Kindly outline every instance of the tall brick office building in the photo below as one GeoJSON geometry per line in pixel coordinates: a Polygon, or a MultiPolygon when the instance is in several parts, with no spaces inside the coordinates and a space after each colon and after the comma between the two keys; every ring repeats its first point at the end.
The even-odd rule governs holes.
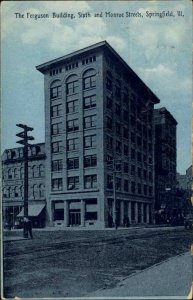
{"type": "Polygon", "coordinates": [[[44,74],[45,104],[45,149],[47,158],[45,163],[47,208],[50,225],[73,226],[79,226],[97,228],[110,227],[115,220],[118,225],[122,225],[126,216],[133,223],[150,223],[153,219],[154,193],[154,137],[153,114],[154,104],[159,103],[159,100],[108,43],[104,41],[37,66],[37,70],[44,74]]]}
{"type": "Polygon", "coordinates": [[[176,142],[176,132],[177,122],[168,110],[164,107],[159,109],[155,109],[154,113],[155,133],[155,211],[160,211],[166,216],[173,217],[177,211],[176,190],[176,161],[177,157],[176,142]]]}

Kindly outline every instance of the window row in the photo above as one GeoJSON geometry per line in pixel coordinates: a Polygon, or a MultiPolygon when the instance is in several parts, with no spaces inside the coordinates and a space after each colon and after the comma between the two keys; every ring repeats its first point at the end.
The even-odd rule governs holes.
{"type": "MultiPolygon", "coordinates": [[[[130,155],[129,154],[129,146],[125,144],[122,144],[122,142],[118,140],[117,140],[114,142],[113,138],[107,135],[106,144],[107,149],[113,151],[115,145],[115,149],[116,153],[121,155],[122,153],[126,156],[130,155]]],[[[132,148],[131,149],[131,159],[134,160],[136,159],[138,162],[142,162],[142,158],[146,156],[145,155],[143,156],[141,152],[136,152],[136,149],[132,148]]],[[[150,152],[152,152],[152,145],[150,144],[148,146],[148,150],[150,152]]],[[[148,161],[150,162],[148,163],[152,163],[152,159],[148,161]]],[[[144,151],[147,150],[147,148],[143,148],[144,151]]]]}
{"type": "MultiPolygon", "coordinates": [[[[84,159],[83,164],[84,168],[90,167],[94,167],[97,166],[97,157],[94,153],[94,155],[90,155],[84,156],[84,159]]],[[[67,161],[67,169],[79,169],[79,157],[75,157],[71,158],[68,158],[67,161]]],[[[62,160],[60,159],[58,160],[53,160],[52,163],[52,171],[61,171],[63,168],[62,160]]]]}
{"type": "MultiPolygon", "coordinates": [[[[16,187],[11,186],[9,187],[7,187],[3,188],[3,197],[6,198],[12,198],[23,197],[24,193],[24,187],[22,186],[14,186],[16,187]]],[[[36,199],[40,197],[40,198],[45,197],[45,188],[44,184],[38,184],[40,185],[35,184],[34,185],[29,187],[29,197],[31,196],[36,199]]]]}
{"type": "MultiPolygon", "coordinates": [[[[96,146],[96,135],[91,135],[84,137],[83,143],[84,141],[84,148],[95,148],[96,146]]],[[[68,139],[67,142],[67,151],[79,150],[79,140],[78,138],[74,138],[72,139],[68,139]]],[[[62,141],[52,142],[51,147],[52,153],[55,153],[62,152],[63,148],[62,143],[62,141]]]]}
{"type": "MultiPolygon", "coordinates": [[[[20,168],[10,168],[6,171],[7,170],[3,170],[3,179],[23,179],[24,177],[24,168],[22,167],[20,168]]],[[[28,166],[29,178],[39,177],[43,177],[45,176],[44,169],[44,165],[32,165],[34,166],[29,167],[28,166]]]]}
{"type": "MultiPolygon", "coordinates": [[[[84,97],[83,102],[83,108],[86,109],[92,108],[96,107],[96,95],[90,95],[92,96],[84,97]]],[[[66,112],[69,113],[75,113],[79,111],[78,99],[77,99],[67,102],[66,107],[66,112]]],[[[58,117],[62,116],[62,104],[58,104],[58,105],[51,106],[51,117],[58,117]]]]}
{"type": "MultiPolygon", "coordinates": [[[[116,177],[115,182],[115,189],[118,191],[123,191],[127,192],[131,191],[131,193],[144,194],[142,195],[148,196],[152,196],[153,190],[152,186],[149,186],[146,184],[137,183],[133,181],[129,184],[129,180],[125,179],[122,182],[122,179],[118,177],[116,177]],[[123,187],[122,185],[123,183],[123,187]]],[[[107,175],[107,188],[109,189],[113,189],[113,179],[112,175],[107,175]]]]}
{"type": "MultiPolygon", "coordinates": [[[[4,151],[6,152],[6,159],[10,159],[23,158],[23,148],[17,148],[19,149],[12,150],[8,150],[4,151]]],[[[40,154],[41,150],[41,147],[37,145],[32,145],[34,146],[29,146],[28,151],[28,156],[34,156],[40,154]]]]}
{"type": "MultiPolygon", "coordinates": [[[[83,77],[82,86],[83,90],[85,90],[96,87],[96,71],[93,69],[89,69],[91,70],[87,70],[83,75],[83,77]]],[[[66,95],[68,96],[73,94],[78,93],[80,87],[79,82],[78,76],[76,75],[71,75],[66,81],[66,95]]],[[[62,96],[62,85],[60,80],[57,80],[53,82],[50,87],[50,98],[52,99],[61,98],[62,96]]]]}
{"type": "MultiPolygon", "coordinates": [[[[84,188],[87,189],[93,188],[97,188],[97,175],[87,175],[85,176],[84,177],[84,188]]],[[[70,190],[74,190],[79,189],[79,176],[72,176],[67,178],[67,189],[70,190]]],[[[59,191],[63,190],[63,183],[62,178],[55,178],[57,179],[52,179],[52,191],[59,191]]]]}

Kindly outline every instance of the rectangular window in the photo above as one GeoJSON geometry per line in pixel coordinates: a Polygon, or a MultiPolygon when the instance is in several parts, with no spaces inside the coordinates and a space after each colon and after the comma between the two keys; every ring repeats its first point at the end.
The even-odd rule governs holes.
{"type": "Polygon", "coordinates": [[[67,161],[67,169],[78,169],[79,167],[79,158],[77,157],[73,157],[75,158],[68,158],[67,161]]]}
{"type": "Polygon", "coordinates": [[[126,139],[130,138],[129,137],[129,132],[127,128],[125,126],[123,129],[123,137],[126,139]]]}
{"type": "Polygon", "coordinates": [[[93,167],[97,165],[97,156],[95,155],[87,155],[89,156],[84,156],[84,168],[91,167],[93,167]]]}
{"type": "Polygon", "coordinates": [[[113,176],[111,175],[107,175],[107,188],[109,189],[113,189],[113,176]]]}
{"type": "Polygon", "coordinates": [[[124,110],[123,111],[123,118],[125,122],[129,122],[129,115],[128,111],[124,110]]]}
{"type": "Polygon", "coordinates": [[[58,142],[54,142],[51,144],[52,148],[52,153],[57,153],[62,151],[62,141],[56,141],[58,142]]]}
{"type": "Polygon", "coordinates": [[[131,192],[134,193],[135,193],[135,182],[131,182],[131,192]]]}
{"type": "Polygon", "coordinates": [[[93,220],[97,220],[97,212],[86,212],[85,215],[85,220],[91,220],[89,221],[93,220]]]}
{"type": "Polygon", "coordinates": [[[134,176],[135,174],[135,166],[133,164],[131,167],[131,175],[134,176]]]}
{"type": "Polygon", "coordinates": [[[84,127],[85,129],[88,128],[96,127],[96,115],[92,115],[94,116],[89,116],[84,118],[84,127]]]}
{"type": "Polygon", "coordinates": [[[138,177],[141,178],[141,168],[138,167],[137,170],[138,177]]]}
{"type": "Polygon", "coordinates": [[[149,196],[152,196],[153,192],[152,186],[149,186],[149,196]]]}
{"type": "Polygon", "coordinates": [[[117,191],[121,191],[121,186],[122,182],[121,184],[121,178],[116,177],[115,182],[115,186],[117,191]]]}
{"type": "Polygon", "coordinates": [[[112,80],[111,79],[107,77],[106,80],[106,88],[111,91],[112,89],[112,80]]]}
{"type": "Polygon", "coordinates": [[[129,167],[128,163],[124,162],[124,173],[128,173],[129,171],[129,167]]]}
{"type": "Polygon", "coordinates": [[[131,143],[133,143],[134,144],[136,139],[135,138],[135,133],[133,132],[131,132],[131,143]]]}
{"type": "Polygon", "coordinates": [[[108,97],[106,99],[106,106],[108,109],[112,109],[113,103],[112,99],[108,97]]]}
{"type": "Polygon", "coordinates": [[[92,188],[96,188],[97,186],[97,175],[86,175],[88,176],[84,176],[84,188],[87,189],[92,188]]]}
{"type": "Polygon", "coordinates": [[[72,190],[79,189],[79,177],[77,176],[73,176],[75,177],[68,177],[67,180],[67,188],[68,190],[72,190]]]}
{"type": "Polygon", "coordinates": [[[116,141],[116,152],[120,154],[121,154],[121,149],[122,151],[121,147],[122,148],[121,142],[120,141],[116,141]]]}
{"type": "Polygon", "coordinates": [[[92,136],[88,136],[84,137],[84,148],[87,148],[96,147],[96,135],[90,135],[92,136]]]}
{"type": "Polygon", "coordinates": [[[78,100],[72,100],[74,101],[67,102],[67,113],[74,113],[78,111],[78,100]]]}
{"type": "Polygon", "coordinates": [[[147,185],[144,184],[144,195],[147,195],[147,185]]]}
{"type": "Polygon", "coordinates": [[[117,135],[121,135],[121,124],[120,123],[116,123],[116,133],[117,135]]]}
{"type": "Polygon", "coordinates": [[[58,117],[62,115],[62,105],[61,104],[59,105],[55,105],[51,107],[51,117],[58,117]]]}
{"type": "Polygon", "coordinates": [[[73,132],[79,130],[79,128],[78,119],[73,119],[75,120],[71,120],[67,121],[67,132],[73,132]]]}
{"type": "Polygon", "coordinates": [[[118,97],[122,96],[121,95],[121,91],[120,87],[116,86],[115,87],[115,95],[118,97]]]}
{"type": "Polygon", "coordinates": [[[121,106],[120,105],[116,103],[115,106],[115,111],[118,116],[122,115],[121,114],[121,106]]]}
{"type": "Polygon", "coordinates": [[[124,191],[128,192],[129,190],[129,181],[128,180],[124,180],[124,191]]]}
{"type": "Polygon", "coordinates": [[[135,149],[131,149],[131,159],[133,159],[134,161],[135,157],[135,149]]]}
{"type": "Polygon", "coordinates": [[[92,76],[87,77],[83,79],[83,89],[86,89],[91,88],[96,86],[96,75],[92,75],[92,76]]]}
{"type": "Polygon", "coordinates": [[[112,150],[113,150],[113,138],[109,136],[107,136],[107,140],[106,141],[107,145],[107,149],[112,150]]]}
{"type": "Polygon", "coordinates": [[[137,186],[138,188],[138,194],[141,194],[141,184],[139,182],[137,186]]]}
{"type": "Polygon", "coordinates": [[[85,97],[84,100],[84,109],[86,109],[96,107],[96,95],[91,95],[93,96],[85,97]]]}
{"type": "Polygon", "coordinates": [[[51,99],[60,98],[61,98],[62,93],[62,89],[61,85],[54,87],[50,89],[50,95],[51,99]]]}
{"type": "Polygon", "coordinates": [[[58,171],[62,170],[62,160],[53,160],[52,163],[52,171],[58,171]]]}
{"type": "Polygon", "coordinates": [[[55,178],[57,179],[52,179],[52,191],[58,191],[62,190],[62,178],[55,178]]]}
{"type": "Polygon", "coordinates": [[[70,95],[78,92],[78,81],[76,81],[78,80],[67,83],[66,88],[67,95],[70,95]]]}
{"type": "Polygon", "coordinates": [[[128,156],[129,152],[129,149],[127,145],[124,145],[124,155],[127,156],[128,156]]]}
{"type": "Polygon", "coordinates": [[[142,161],[141,154],[139,151],[137,154],[137,161],[140,162],[142,161]]]}
{"type": "Polygon", "coordinates": [[[52,124],[51,127],[51,134],[54,135],[61,134],[62,132],[62,123],[60,122],[61,123],[52,124]]]}
{"type": "Polygon", "coordinates": [[[78,138],[75,138],[67,140],[67,150],[69,151],[74,150],[78,150],[78,146],[79,142],[78,138]]]}
{"type": "Polygon", "coordinates": [[[107,128],[111,130],[112,130],[113,123],[112,118],[107,116],[107,128]]]}

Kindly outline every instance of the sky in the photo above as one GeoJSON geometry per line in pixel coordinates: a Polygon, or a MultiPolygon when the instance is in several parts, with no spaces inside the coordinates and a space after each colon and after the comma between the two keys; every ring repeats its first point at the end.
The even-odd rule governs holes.
{"type": "Polygon", "coordinates": [[[138,75],[160,100],[160,104],[156,105],[155,108],[166,107],[178,122],[177,131],[177,171],[183,174],[191,164],[191,129],[192,107],[192,9],[190,0],[168,1],[151,1],[6,1],[2,2],[1,13],[1,60],[2,64],[1,79],[1,129],[1,150],[18,146],[15,134],[20,132],[20,128],[16,127],[16,123],[23,123],[35,129],[29,134],[34,136],[36,143],[44,142],[45,125],[44,120],[44,79],[42,74],[36,70],[36,66],[98,42],[106,40],[138,75]],[[53,18],[53,13],[64,13],[73,14],[74,18],[53,18]],[[41,18],[27,17],[38,14],[48,14],[50,18],[41,18]],[[122,14],[122,17],[109,17],[115,13],[122,14]],[[95,17],[94,14],[102,12],[102,17],[95,17]],[[127,17],[129,12],[137,15],[132,17],[127,17]],[[169,12],[175,15],[162,17],[169,12]],[[177,16],[177,11],[182,11],[182,16],[177,16]],[[79,16],[79,11],[84,18],[79,16]],[[18,16],[23,14],[24,18],[18,16]]]}

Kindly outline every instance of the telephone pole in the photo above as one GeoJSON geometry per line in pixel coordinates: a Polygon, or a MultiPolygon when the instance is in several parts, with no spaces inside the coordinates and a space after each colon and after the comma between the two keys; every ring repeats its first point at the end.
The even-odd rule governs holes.
{"type": "MultiPolygon", "coordinates": [[[[23,132],[21,132],[15,135],[21,138],[23,139],[16,142],[23,145],[23,153],[24,171],[24,206],[23,204],[24,210],[24,218],[28,218],[28,145],[29,147],[28,141],[30,140],[34,140],[34,137],[30,136],[28,136],[28,132],[33,130],[33,128],[23,124],[17,124],[15,125],[23,129],[23,132]]],[[[24,229],[23,234],[24,238],[28,238],[28,231],[27,233],[24,226],[24,229]]]]}
{"type": "Polygon", "coordinates": [[[117,209],[116,192],[116,173],[121,173],[121,169],[122,161],[119,159],[112,159],[107,162],[107,166],[109,170],[110,168],[113,175],[112,181],[113,181],[113,213],[113,221],[115,229],[117,229],[117,209]]]}

